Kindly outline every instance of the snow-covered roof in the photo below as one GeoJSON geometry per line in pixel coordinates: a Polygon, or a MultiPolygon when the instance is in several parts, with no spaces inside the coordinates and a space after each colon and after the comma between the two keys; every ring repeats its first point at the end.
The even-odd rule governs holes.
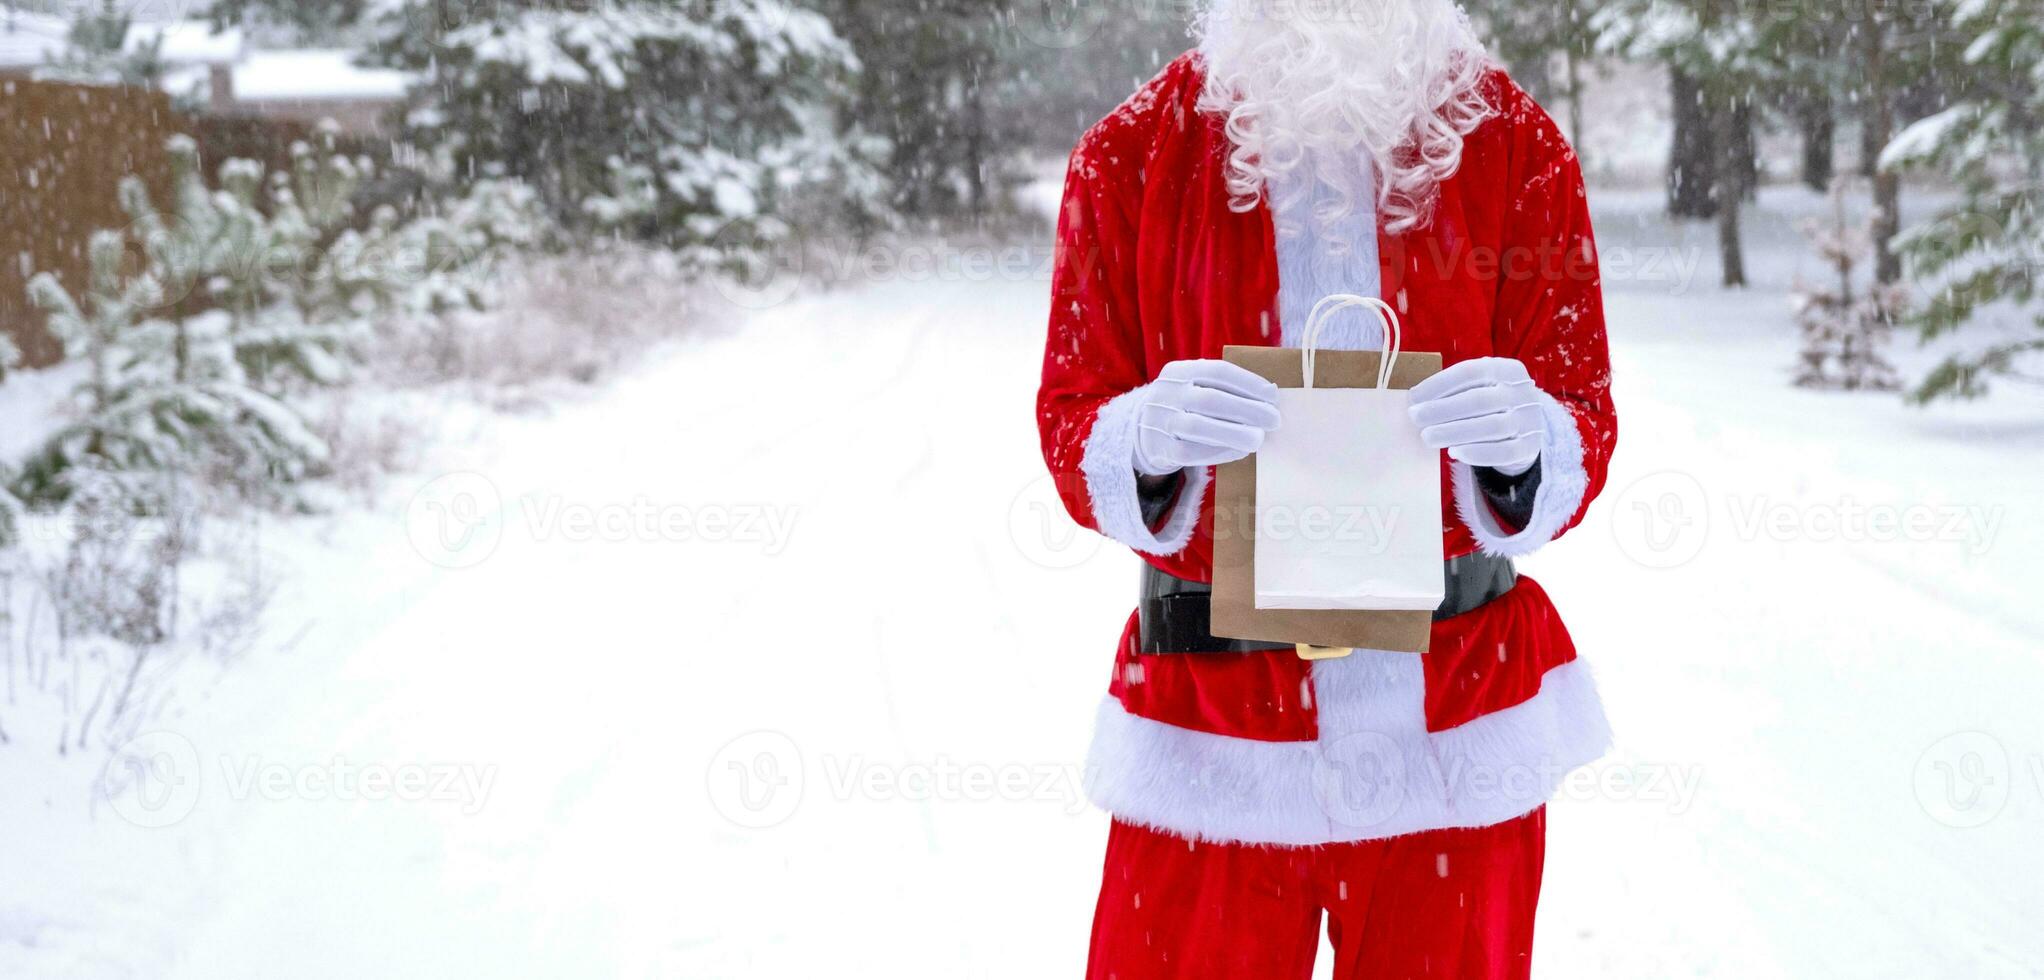
{"type": "Polygon", "coordinates": [[[233,71],[234,98],[241,102],[339,100],[395,100],[401,98],[414,77],[408,73],[393,69],[365,67],[353,63],[359,52],[343,49],[307,49],[299,50],[249,52],[233,71]]]}
{"type": "Polygon", "coordinates": [[[160,57],[169,65],[211,64],[227,64],[240,60],[244,53],[244,37],[239,27],[216,31],[209,22],[197,20],[180,20],[158,23],[132,23],[124,40],[124,49],[133,52],[161,39],[160,57]]]}
{"type": "Polygon", "coordinates": [[[40,14],[0,9],[0,69],[14,69],[40,67],[62,52],[65,47],[70,25],[61,18],[40,14]]]}

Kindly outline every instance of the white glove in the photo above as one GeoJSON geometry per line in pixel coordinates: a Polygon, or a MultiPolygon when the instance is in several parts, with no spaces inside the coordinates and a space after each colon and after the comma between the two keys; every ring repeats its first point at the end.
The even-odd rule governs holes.
{"type": "Polygon", "coordinates": [[[1156,380],[1138,390],[1145,392],[1138,413],[1133,465],[1138,474],[1160,477],[1187,467],[1214,465],[1239,459],[1259,449],[1267,432],[1276,428],[1281,420],[1276,405],[1277,385],[1246,369],[1220,360],[1196,359],[1167,363],[1156,380]]]}
{"type": "Polygon", "coordinates": [[[1546,415],[1539,400],[1538,391],[1521,361],[1512,358],[1486,357],[1457,362],[1416,385],[1410,390],[1409,415],[1421,429],[1421,439],[1430,447],[1446,450],[1451,458],[1470,465],[1488,467],[1513,477],[1528,471],[1538,459],[1547,434],[1546,415]]]}

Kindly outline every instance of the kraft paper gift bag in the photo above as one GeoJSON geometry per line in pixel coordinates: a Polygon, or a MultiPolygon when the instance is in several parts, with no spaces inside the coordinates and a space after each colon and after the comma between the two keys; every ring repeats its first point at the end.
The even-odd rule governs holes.
{"type": "Polygon", "coordinates": [[[1277,383],[1282,423],[1255,456],[1219,467],[1215,491],[1215,567],[1211,630],[1218,636],[1341,648],[1423,651],[1444,590],[1439,453],[1423,444],[1407,414],[1406,390],[1441,367],[1437,353],[1400,353],[1397,315],[1378,299],[1336,294],[1320,301],[1307,321],[1302,349],[1228,347],[1223,356],[1277,383]],[[1385,343],[1382,352],[1322,351],[1315,346],[1325,318],[1352,307],[1373,311],[1384,320],[1385,343]]]}

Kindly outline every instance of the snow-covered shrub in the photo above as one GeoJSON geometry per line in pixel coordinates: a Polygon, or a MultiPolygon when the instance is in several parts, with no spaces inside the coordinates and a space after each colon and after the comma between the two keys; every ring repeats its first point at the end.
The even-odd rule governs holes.
{"type": "Polygon", "coordinates": [[[377,347],[371,373],[405,384],[470,383],[488,398],[530,398],[534,387],[558,381],[589,383],[634,360],[653,344],[706,326],[711,308],[691,266],[671,251],[623,242],[555,255],[531,253],[510,257],[495,279],[501,290],[499,302],[484,310],[456,310],[444,316],[418,319],[377,347]]]}
{"type": "Polygon", "coordinates": [[[1974,96],[1908,127],[1889,144],[1879,160],[1884,169],[1920,169],[1957,179],[1962,191],[1960,203],[1903,233],[1897,243],[1925,299],[1907,320],[1926,342],[1941,341],[1950,353],[1910,393],[1914,400],[1983,395],[1993,375],[2035,378],[2044,373],[2044,311],[2037,272],[2044,253],[2044,143],[2044,84],[2035,67],[2044,63],[2044,23],[2029,0],[1980,0],[1962,6],[1965,35],[1963,89],[1974,96]]]}
{"type": "Polygon", "coordinates": [[[251,544],[257,540],[252,516],[230,517],[226,502],[205,500],[190,486],[173,482],[136,498],[132,474],[80,475],[76,491],[59,509],[34,517],[36,532],[0,564],[0,668],[10,680],[8,697],[0,700],[0,744],[48,741],[59,754],[120,744],[143,728],[193,675],[186,667],[198,656],[219,668],[248,647],[273,588],[251,544]]]}
{"type": "Polygon", "coordinates": [[[148,315],[162,303],[164,278],[176,274],[151,258],[141,273],[128,277],[120,268],[127,239],[119,232],[99,232],[91,237],[88,283],[76,297],[49,273],[38,274],[29,284],[31,299],[49,314],[49,325],[70,358],[87,362],[91,367],[77,394],[76,418],[61,427],[23,463],[16,489],[31,500],[59,501],[73,494],[79,473],[101,472],[126,481],[132,493],[146,497],[164,473],[223,477],[255,496],[279,498],[325,456],[324,448],[289,406],[250,385],[233,351],[229,314],[218,310],[174,319],[148,315]]]}
{"type": "Polygon", "coordinates": [[[499,302],[501,266],[508,256],[540,246],[552,229],[533,189],[519,180],[489,177],[469,184],[464,191],[432,201],[411,220],[400,220],[394,208],[380,207],[372,216],[367,230],[346,232],[332,244],[333,266],[339,274],[374,283],[359,289],[358,296],[373,296],[375,310],[394,328],[403,329],[425,318],[443,317],[457,311],[486,309],[499,302]]]}
{"type": "Polygon", "coordinates": [[[532,0],[475,6],[453,25],[435,0],[407,0],[383,21],[378,51],[385,60],[428,76],[412,90],[406,116],[408,137],[430,151],[451,153],[459,173],[498,173],[527,182],[553,217],[575,228],[675,246],[704,261],[723,261],[724,243],[778,239],[790,230],[783,216],[802,206],[859,210],[878,179],[862,154],[869,142],[840,132],[838,109],[858,60],[822,15],[780,0],[745,0],[679,5],[642,0],[600,0],[568,6],[532,0]]]}
{"type": "Polygon", "coordinates": [[[1801,230],[1835,277],[1829,281],[1814,282],[1798,278],[1790,293],[1803,340],[1795,384],[1815,388],[1892,390],[1901,387],[1895,371],[1883,353],[1890,341],[1893,321],[1904,309],[1908,293],[1899,286],[1860,281],[1856,270],[1874,252],[1873,232],[1868,222],[1850,220],[1846,206],[1847,181],[1836,180],[1829,193],[1832,214],[1825,220],[1805,220],[1801,230]]]}
{"type": "Polygon", "coordinates": [[[46,571],[43,583],[54,603],[61,632],[66,636],[99,635],[137,647],[163,642],[174,626],[170,614],[177,601],[178,567],[188,549],[195,513],[170,494],[153,491],[139,497],[134,492],[135,482],[124,474],[102,474],[75,480],[75,488],[58,515],[68,533],[62,561],[46,571]]]}
{"type": "Polygon", "coordinates": [[[497,298],[496,268],[506,255],[536,245],[547,229],[533,190],[513,179],[485,179],[405,220],[383,207],[366,223],[357,219],[354,192],[372,171],[369,161],[337,153],[331,127],[322,127],[316,139],[294,145],[289,172],[270,173],[253,161],[231,159],[220,165],[217,190],[207,187],[199,171],[196,145],[181,135],[168,142],[172,171],[171,207],[159,210],[139,179],[123,180],[119,198],[132,220],[127,230],[94,236],[91,280],[76,298],[49,274],[36,277],[30,291],[70,356],[92,365],[78,398],[78,418],[28,460],[18,483],[32,500],[60,500],[69,493],[63,474],[79,464],[114,473],[184,472],[233,484],[253,498],[286,503],[297,499],[288,486],[321,470],[328,448],[292,406],[307,388],[342,382],[372,343],[403,347],[397,335],[433,328],[457,311],[481,311],[497,298]],[[120,263],[139,256],[141,269],[126,276],[120,263]]]}
{"type": "Polygon", "coordinates": [[[355,192],[374,169],[369,159],[348,157],[336,150],[334,126],[322,126],[313,141],[293,143],[290,171],[268,174],[268,212],[256,207],[251,184],[263,181],[260,164],[235,160],[223,165],[221,180],[251,238],[242,260],[223,270],[219,289],[239,293],[243,303],[233,305],[236,355],[251,376],[272,389],[294,382],[332,384],[340,382],[369,335],[368,316],[377,310],[381,293],[389,285],[349,265],[337,239],[353,235],[355,192]]]}

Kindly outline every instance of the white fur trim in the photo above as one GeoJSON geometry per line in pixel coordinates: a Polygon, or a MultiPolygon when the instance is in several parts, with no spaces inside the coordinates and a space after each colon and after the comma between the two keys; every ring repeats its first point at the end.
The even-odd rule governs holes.
{"type": "Polygon", "coordinates": [[[1546,421],[1546,432],[1540,457],[1541,476],[1530,518],[1524,528],[1514,533],[1504,528],[1482,497],[1472,467],[1461,462],[1453,463],[1452,476],[1455,505],[1462,522],[1471,529],[1481,552],[1495,556],[1513,557],[1526,555],[1556,537],[1580,508],[1588,487],[1582,438],[1575,417],[1553,397],[1536,389],[1546,421]]]}
{"type": "Polygon", "coordinates": [[[1587,668],[1575,660],[1547,671],[1536,696],[1440,733],[1424,729],[1421,661],[1413,655],[1359,650],[1349,657],[1314,663],[1314,685],[1320,708],[1320,736],[1314,741],[1272,742],[1210,734],[1132,715],[1111,697],[1102,705],[1084,782],[1089,799],[1119,819],[1200,840],[1298,846],[1392,837],[1431,829],[1485,826],[1522,816],[1550,799],[1568,772],[1600,757],[1609,745],[1609,727],[1587,668]]]}
{"type": "Polygon", "coordinates": [[[1147,385],[1112,398],[1100,407],[1087,438],[1080,466],[1092,503],[1095,526],[1105,535],[1142,553],[1170,556],[1183,550],[1190,542],[1211,477],[1210,467],[1189,467],[1173,509],[1159,529],[1153,533],[1143,519],[1133,462],[1138,416],[1147,385]]]}

